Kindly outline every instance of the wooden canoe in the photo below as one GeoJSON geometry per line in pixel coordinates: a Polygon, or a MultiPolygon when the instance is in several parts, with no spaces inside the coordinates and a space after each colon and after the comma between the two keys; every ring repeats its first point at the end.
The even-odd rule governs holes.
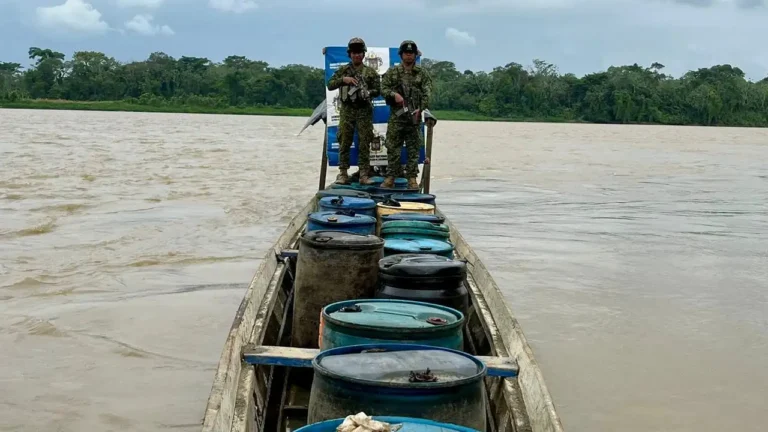
{"type": "MultiPolygon", "coordinates": [[[[304,353],[304,362],[290,347],[292,315],[293,286],[299,237],[305,228],[308,214],[317,209],[317,198],[313,197],[293,219],[265,256],[254,276],[237,311],[222,352],[205,411],[202,432],[280,432],[293,430],[306,424],[308,393],[312,378],[311,369],[306,369],[308,354],[304,353]],[[265,348],[272,351],[272,360],[279,358],[286,361],[262,364],[246,361],[258,356],[253,353],[265,348]]],[[[470,305],[464,331],[465,351],[484,360],[489,371],[499,365],[499,373],[485,377],[488,432],[561,432],[563,428],[541,372],[519,324],[511,312],[503,295],[487,269],[447,216],[444,223],[449,225],[456,258],[467,261],[467,287],[470,294],[470,305]],[[511,363],[515,364],[512,376],[505,374],[504,368],[511,363]]],[[[324,189],[327,164],[324,141],[320,174],[320,189],[324,189]]],[[[424,116],[433,120],[427,131],[427,156],[431,156],[432,128],[436,119],[428,112],[424,116]]],[[[429,192],[429,168],[426,164],[422,179],[424,191],[429,192]]],[[[318,117],[307,124],[317,123],[326,110],[318,108],[318,117]]],[[[446,216],[436,206],[436,214],[446,216]]]]}
{"type": "MultiPolygon", "coordinates": [[[[306,416],[306,397],[286,389],[288,366],[254,366],[244,361],[244,350],[250,345],[290,346],[290,334],[285,325],[291,321],[292,282],[295,271],[295,258],[282,256],[285,250],[297,249],[298,238],[304,227],[307,214],[315,210],[316,199],[312,198],[291,222],[263,259],[244,296],[225,343],[206,408],[202,431],[209,432],[283,431],[300,427],[302,414],[306,416]]],[[[542,431],[555,432],[564,430],[540,370],[519,324],[511,312],[499,288],[484,265],[456,228],[446,217],[446,223],[450,226],[457,259],[468,261],[468,282],[471,304],[465,336],[470,353],[479,356],[495,356],[515,359],[520,373],[514,378],[490,377],[485,379],[489,406],[489,431],[542,431]]]]}

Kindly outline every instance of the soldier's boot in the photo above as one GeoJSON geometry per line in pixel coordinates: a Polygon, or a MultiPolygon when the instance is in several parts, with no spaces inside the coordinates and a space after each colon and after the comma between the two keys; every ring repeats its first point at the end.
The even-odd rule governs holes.
{"type": "Polygon", "coordinates": [[[419,189],[419,186],[415,177],[411,177],[409,178],[408,179],[408,188],[411,189],[419,189]]]}
{"type": "Polygon", "coordinates": [[[340,173],[338,175],[336,179],[336,184],[346,185],[350,184],[349,177],[346,169],[340,169],[340,173]]]}
{"type": "Polygon", "coordinates": [[[392,176],[388,176],[384,179],[386,180],[379,186],[382,188],[393,188],[395,183],[395,178],[392,176]]]}
{"type": "Polygon", "coordinates": [[[373,180],[371,180],[367,173],[365,173],[361,172],[360,174],[359,183],[362,185],[371,185],[375,183],[373,180]]]}

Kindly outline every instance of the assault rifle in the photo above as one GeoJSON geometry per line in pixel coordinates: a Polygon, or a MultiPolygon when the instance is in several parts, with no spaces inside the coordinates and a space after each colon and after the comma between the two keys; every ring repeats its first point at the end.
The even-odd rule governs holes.
{"type": "Polygon", "coordinates": [[[367,87],[367,84],[362,74],[357,70],[353,76],[357,80],[358,84],[355,86],[349,86],[347,93],[347,95],[350,101],[355,102],[360,96],[361,100],[367,101],[370,100],[370,93],[367,87]]]}
{"type": "Polygon", "coordinates": [[[421,120],[418,112],[416,111],[420,108],[416,105],[417,96],[413,94],[418,92],[414,91],[410,85],[411,84],[403,83],[401,85],[403,91],[401,95],[404,100],[404,106],[394,113],[397,118],[410,113],[411,117],[411,122],[415,125],[419,125],[421,120]]]}

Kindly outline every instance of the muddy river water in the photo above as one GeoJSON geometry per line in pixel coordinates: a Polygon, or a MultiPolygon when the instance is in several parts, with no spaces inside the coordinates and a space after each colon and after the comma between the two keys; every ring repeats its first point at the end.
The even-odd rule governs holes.
{"type": "MultiPolygon", "coordinates": [[[[440,204],[485,261],[506,296],[529,339],[567,431],[764,431],[768,407],[768,171],[768,129],[441,122],[436,128],[432,188],[440,204]]],[[[269,246],[316,189],[322,129],[317,126],[296,137],[304,118],[52,111],[0,110],[0,431],[198,431],[225,335],[248,282],[269,246]]]]}

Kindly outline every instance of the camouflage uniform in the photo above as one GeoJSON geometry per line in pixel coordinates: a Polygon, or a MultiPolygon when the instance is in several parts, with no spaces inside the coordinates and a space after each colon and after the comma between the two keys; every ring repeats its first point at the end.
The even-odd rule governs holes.
{"type": "MultiPolygon", "coordinates": [[[[370,145],[374,137],[373,122],[373,107],[372,100],[381,94],[381,79],[377,71],[363,63],[356,71],[352,61],[336,70],[328,83],[328,90],[340,89],[339,100],[341,104],[338,136],[339,148],[339,168],[341,172],[340,177],[346,178],[346,171],[350,166],[350,152],[353,141],[355,128],[357,128],[359,140],[358,157],[358,165],[362,183],[370,171],[370,145]],[[355,77],[359,80],[364,80],[368,94],[366,98],[359,90],[354,98],[347,94],[352,87],[343,82],[343,77],[355,77]]],[[[349,45],[358,44],[364,44],[361,39],[355,38],[350,41],[349,45]]]]}
{"type": "MultiPolygon", "coordinates": [[[[407,160],[405,176],[414,182],[418,174],[418,160],[420,149],[424,144],[419,124],[414,124],[411,111],[398,117],[395,113],[403,107],[395,102],[394,94],[398,93],[404,98],[407,105],[422,111],[428,109],[432,88],[432,79],[425,69],[415,64],[409,72],[401,63],[387,71],[382,78],[382,92],[390,108],[386,139],[386,145],[388,157],[387,184],[383,187],[389,187],[390,177],[398,177],[402,175],[401,150],[404,141],[407,149],[407,160]]],[[[401,53],[403,49],[417,51],[416,43],[410,41],[404,41],[400,47],[401,53]]]]}

